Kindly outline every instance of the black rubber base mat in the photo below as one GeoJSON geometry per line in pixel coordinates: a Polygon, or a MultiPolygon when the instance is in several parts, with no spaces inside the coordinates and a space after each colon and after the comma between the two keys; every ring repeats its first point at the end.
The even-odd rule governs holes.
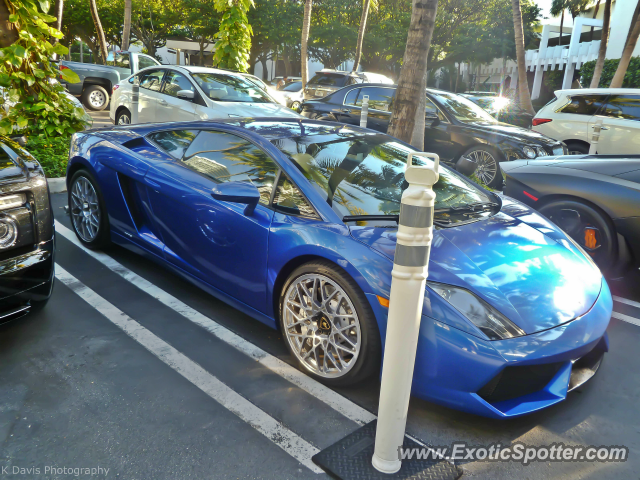
{"type": "MultiPolygon", "coordinates": [[[[396,474],[384,474],[375,469],[371,462],[374,450],[376,427],[377,422],[373,421],[315,455],[312,460],[329,474],[343,480],[389,480],[393,479],[414,480],[455,480],[461,477],[463,472],[460,468],[445,460],[435,460],[431,459],[423,460],[403,460],[401,469],[396,474]]],[[[422,446],[405,436],[403,448],[421,448],[422,446]]]]}

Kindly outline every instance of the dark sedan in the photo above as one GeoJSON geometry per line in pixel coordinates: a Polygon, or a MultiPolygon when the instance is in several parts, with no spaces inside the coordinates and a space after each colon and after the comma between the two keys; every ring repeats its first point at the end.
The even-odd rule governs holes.
{"type": "MultiPolygon", "coordinates": [[[[443,162],[454,165],[464,156],[473,159],[478,165],[476,174],[480,181],[494,188],[502,186],[502,177],[497,164],[504,161],[566,153],[566,147],[563,143],[527,129],[499,122],[483,109],[465,97],[448,92],[428,89],[427,93],[425,139],[424,146],[425,151],[437,153],[443,162]]],[[[350,124],[359,125],[363,96],[369,95],[368,127],[386,133],[391,113],[396,86],[381,84],[361,84],[345,87],[322,99],[304,101],[301,114],[310,118],[331,120],[350,124]]]]}
{"type": "Polygon", "coordinates": [[[53,285],[54,243],[53,215],[51,210],[47,182],[41,167],[34,157],[16,143],[0,135],[0,323],[12,320],[43,307],[50,297],[53,285]]]}
{"type": "Polygon", "coordinates": [[[510,99],[505,97],[493,97],[469,95],[463,95],[484,109],[500,122],[518,126],[529,129],[532,127],[532,122],[534,115],[526,111],[510,99]]]}
{"type": "Polygon", "coordinates": [[[506,177],[506,194],[538,210],[566,232],[584,249],[603,270],[614,271],[633,262],[640,265],[640,156],[580,155],[525,161],[510,162],[502,167],[506,177]]]}

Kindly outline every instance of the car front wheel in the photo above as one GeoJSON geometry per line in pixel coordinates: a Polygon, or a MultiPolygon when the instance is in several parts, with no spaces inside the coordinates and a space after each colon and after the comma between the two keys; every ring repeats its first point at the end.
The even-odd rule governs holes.
{"type": "Polygon", "coordinates": [[[287,347],[300,369],[323,383],[333,386],[348,385],[361,381],[379,371],[381,350],[380,336],[376,320],[366,298],[354,280],[342,270],[330,263],[319,261],[303,265],[295,270],[284,285],[280,301],[280,327],[287,347]]]}
{"type": "Polygon", "coordinates": [[[131,115],[129,111],[125,109],[123,109],[117,114],[116,119],[116,124],[119,125],[126,125],[131,124],[131,115]]]}
{"type": "Polygon", "coordinates": [[[466,151],[463,156],[472,159],[477,165],[475,175],[482,183],[492,188],[497,189],[501,188],[503,181],[501,170],[499,165],[498,154],[493,148],[484,146],[475,146],[466,151]]]}
{"type": "Polygon", "coordinates": [[[91,173],[86,170],[82,169],[76,172],[69,183],[68,196],[69,210],[74,231],[81,242],[86,246],[93,249],[107,246],[110,242],[109,222],[102,195],[97,182],[91,173]]]}

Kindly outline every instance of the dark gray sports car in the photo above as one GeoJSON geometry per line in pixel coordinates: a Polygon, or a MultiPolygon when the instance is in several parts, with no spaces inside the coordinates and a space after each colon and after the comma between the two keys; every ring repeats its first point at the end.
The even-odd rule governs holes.
{"type": "Polygon", "coordinates": [[[551,157],[532,160],[520,160],[501,164],[506,180],[506,195],[517,199],[539,211],[570,235],[583,249],[587,251],[602,270],[608,271],[632,262],[640,263],[640,155],[626,156],[592,155],[551,157]]]}

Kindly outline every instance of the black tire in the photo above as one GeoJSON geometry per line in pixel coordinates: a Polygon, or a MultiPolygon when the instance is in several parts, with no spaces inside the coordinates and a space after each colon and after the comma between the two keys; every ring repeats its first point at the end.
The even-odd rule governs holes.
{"type": "Polygon", "coordinates": [[[501,189],[503,184],[503,179],[500,165],[501,157],[495,148],[483,145],[477,145],[468,149],[462,156],[472,158],[478,165],[475,172],[476,177],[480,180],[480,183],[484,184],[493,189],[501,189]]]}
{"type": "Polygon", "coordinates": [[[580,155],[589,153],[589,146],[584,143],[576,141],[566,141],[567,149],[570,155],[580,155]]]}
{"type": "Polygon", "coordinates": [[[101,111],[105,109],[109,103],[109,95],[106,89],[98,85],[90,85],[83,90],[82,97],[82,102],[85,107],[93,111],[101,111]]]}
{"type": "Polygon", "coordinates": [[[98,249],[106,247],[111,243],[110,234],[110,228],[107,211],[102,193],[95,178],[88,170],[82,169],[75,172],[68,184],[68,201],[72,227],[78,238],[82,244],[91,249],[98,249]],[[75,186],[82,179],[88,181],[95,191],[97,198],[97,209],[100,213],[95,234],[89,238],[86,231],[82,231],[82,228],[76,216],[82,214],[82,209],[78,202],[79,200],[75,194],[75,186]]]}
{"type": "MultiPolygon", "coordinates": [[[[289,276],[281,291],[279,305],[279,323],[284,342],[299,369],[319,381],[329,386],[340,386],[353,385],[379,373],[381,364],[381,344],[379,328],[372,310],[365,296],[355,281],[342,269],[327,261],[315,261],[300,266],[289,276]],[[284,317],[286,294],[292,284],[297,280],[309,274],[318,275],[325,277],[334,282],[344,291],[355,309],[359,322],[361,343],[359,353],[350,369],[341,376],[330,378],[316,374],[298,358],[285,329],[284,317]]],[[[330,336],[334,335],[335,331],[332,327],[330,336]]],[[[308,317],[311,321],[313,317],[308,317]]]]}
{"type": "Polygon", "coordinates": [[[116,116],[115,123],[117,125],[126,125],[131,124],[131,114],[129,110],[125,108],[123,108],[118,112],[116,116]]]}
{"type": "Polygon", "coordinates": [[[569,235],[590,255],[602,271],[610,271],[615,265],[618,259],[618,247],[617,234],[613,223],[606,213],[594,206],[580,201],[569,199],[559,199],[545,204],[538,210],[569,235]],[[597,247],[593,249],[587,245],[587,229],[594,229],[597,247]]]}

